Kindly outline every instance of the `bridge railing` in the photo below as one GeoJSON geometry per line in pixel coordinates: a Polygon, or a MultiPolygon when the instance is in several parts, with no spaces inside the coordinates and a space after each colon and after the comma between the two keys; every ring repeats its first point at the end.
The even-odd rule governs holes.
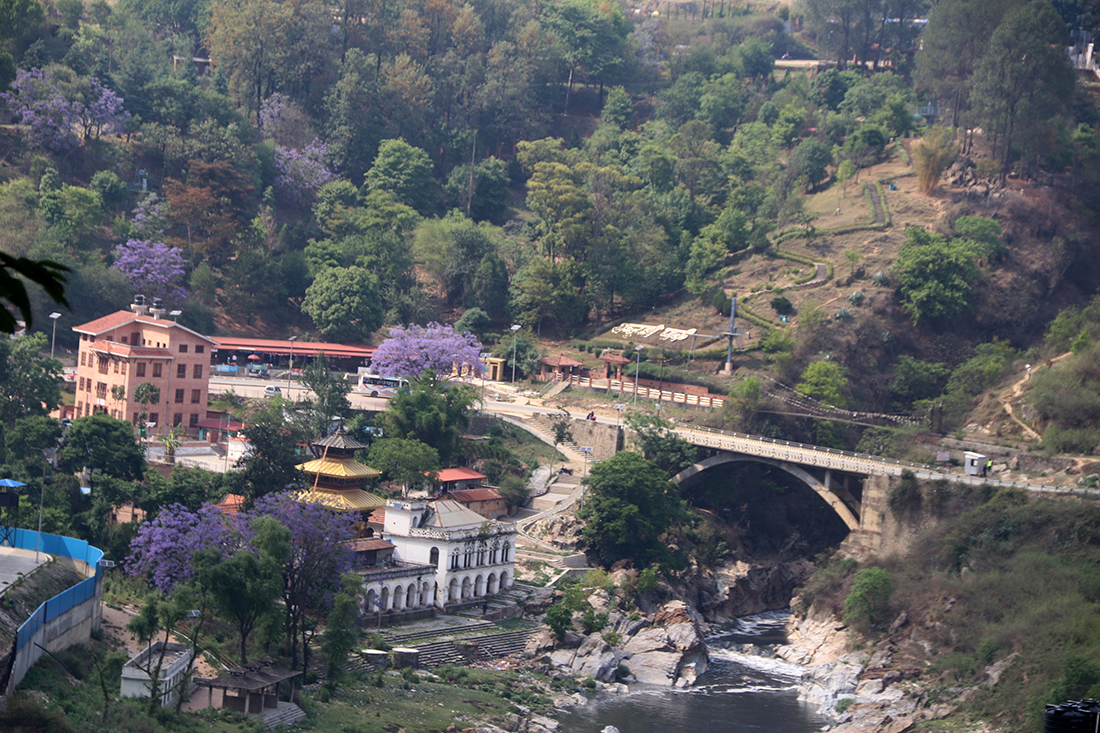
{"type": "Polygon", "coordinates": [[[975,476],[955,474],[937,466],[883,457],[791,441],[787,441],[701,426],[684,426],[677,429],[678,432],[696,431],[739,440],[770,444],[774,446],[805,450],[814,453],[845,457],[870,463],[910,469],[923,478],[947,478],[954,482],[972,485],[990,484],[1002,487],[1015,487],[1030,491],[1087,495],[1100,497],[1100,489],[1055,486],[1015,481],[1007,481],[975,476]]]}

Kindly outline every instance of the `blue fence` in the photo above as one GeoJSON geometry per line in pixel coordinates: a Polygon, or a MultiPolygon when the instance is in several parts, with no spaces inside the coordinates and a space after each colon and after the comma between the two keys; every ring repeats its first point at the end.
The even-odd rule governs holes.
{"type": "Polygon", "coordinates": [[[45,624],[95,596],[97,582],[101,577],[103,569],[99,562],[103,557],[103,552],[84,541],[68,537],[42,533],[40,548],[38,532],[16,528],[12,547],[28,550],[40,549],[43,553],[65,557],[84,562],[95,569],[94,575],[41,604],[35,611],[18,629],[16,651],[21,650],[45,624]]]}

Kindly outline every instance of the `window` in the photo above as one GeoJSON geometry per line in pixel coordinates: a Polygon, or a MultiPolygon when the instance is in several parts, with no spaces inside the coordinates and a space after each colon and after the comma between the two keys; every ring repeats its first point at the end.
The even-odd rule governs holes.
{"type": "Polygon", "coordinates": [[[188,345],[186,344],[180,344],[179,347],[179,353],[188,353],[188,345]]]}
{"type": "Polygon", "coordinates": [[[120,370],[120,365],[119,361],[115,360],[113,360],[113,370],[115,374],[118,374],[120,370]]]}
{"type": "Polygon", "coordinates": [[[175,389],[175,403],[183,404],[184,400],[184,389],[175,389]]]}
{"type": "Polygon", "coordinates": [[[146,365],[143,361],[136,364],[136,377],[145,377],[146,371],[146,365]]]}
{"type": "Polygon", "coordinates": [[[128,344],[128,337],[126,336],[122,336],[121,341],[121,343],[126,344],[128,344]]]}
{"type": "Polygon", "coordinates": [[[108,374],[108,360],[104,357],[98,357],[98,363],[97,367],[100,374],[108,374]]]}
{"type": "Polygon", "coordinates": [[[121,374],[125,376],[127,373],[127,366],[128,362],[124,361],[122,362],[121,363],[121,374]]]}
{"type": "Polygon", "coordinates": [[[173,426],[178,426],[182,424],[183,420],[183,413],[175,413],[173,417],[173,426]]]}
{"type": "Polygon", "coordinates": [[[200,403],[201,394],[201,390],[197,389],[193,389],[191,392],[191,401],[190,399],[191,404],[196,404],[200,403]]]}
{"type": "Polygon", "coordinates": [[[203,374],[203,366],[200,364],[195,364],[193,370],[193,378],[198,379],[202,378],[203,374]]]}
{"type": "Polygon", "coordinates": [[[195,345],[195,353],[198,354],[203,354],[204,352],[204,345],[195,345]]]}
{"type": "Polygon", "coordinates": [[[177,378],[181,379],[186,378],[186,364],[178,364],[177,367],[177,378]]]}
{"type": "Polygon", "coordinates": [[[77,405],[77,417],[82,417],[83,415],[83,407],[84,403],[82,401],[78,401],[76,407],[77,405]]]}
{"type": "Polygon", "coordinates": [[[81,351],[80,356],[80,366],[86,366],[86,356],[87,356],[86,352],[81,351]]]}
{"type": "Polygon", "coordinates": [[[162,369],[163,365],[160,363],[153,363],[153,372],[152,374],[153,378],[162,378],[162,369]]]}
{"type": "Polygon", "coordinates": [[[159,412],[152,412],[149,416],[149,422],[156,424],[159,420],[159,412]]]}
{"type": "Polygon", "coordinates": [[[80,377],[78,381],[78,391],[84,391],[84,387],[85,379],[84,377],[80,377]]]}
{"type": "Polygon", "coordinates": [[[140,332],[132,332],[130,335],[130,344],[137,346],[141,344],[141,339],[140,332]]]}
{"type": "Polygon", "coordinates": [[[96,384],[96,398],[101,400],[105,400],[107,392],[107,387],[106,383],[98,382],[96,384]]]}
{"type": "Polygon", "coordinates": [[[433,547],[430,551],[429,563],[434,566],[438,567],[439,555],[439,548],[433,547]]]}
{"type": "Polygon", "coordinates": [[[139,421],[140,413],[136,412],[133,413],[132,422],[136,425],[139,421]]]}
{"type": "Polygon", "coordinates": [[[199,419],[199,414],[189,414],[189,427],[193,428],[197,426],[199,419]]]}

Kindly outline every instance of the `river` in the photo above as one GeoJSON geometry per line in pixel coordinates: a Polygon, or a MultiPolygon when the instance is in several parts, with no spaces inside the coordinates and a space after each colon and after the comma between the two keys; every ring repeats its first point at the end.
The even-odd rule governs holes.
{"type": "Polygon", "coordinates": [[[784,629],[787,613],[773,612],[740,619],[731,627],[708,639],[710,650],[710,670],[694,687],[682,691],[659,688],[639,689],[625,695],[606,696],[557,716],[563,733],[598,733],[606,726],[615,726],[622,733],[748,733],[752,731],[780,731],[784,733],[816,733],[828,727],[829,721],[815,713],[814,707],[798,701],[796,685],[802,668],[768,656],[768,649],[784,642],[784,629]]]}

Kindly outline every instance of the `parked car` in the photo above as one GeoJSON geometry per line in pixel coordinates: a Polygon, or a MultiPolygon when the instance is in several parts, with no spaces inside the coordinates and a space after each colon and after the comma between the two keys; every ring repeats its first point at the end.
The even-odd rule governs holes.
{"type": "Polygon", "coordinates": [[[272,385],[267,385],[264,390],[264,394],[265,398],[268,398],[276,396],[281,396],[281,391],[280,387],[272,385]]]}

